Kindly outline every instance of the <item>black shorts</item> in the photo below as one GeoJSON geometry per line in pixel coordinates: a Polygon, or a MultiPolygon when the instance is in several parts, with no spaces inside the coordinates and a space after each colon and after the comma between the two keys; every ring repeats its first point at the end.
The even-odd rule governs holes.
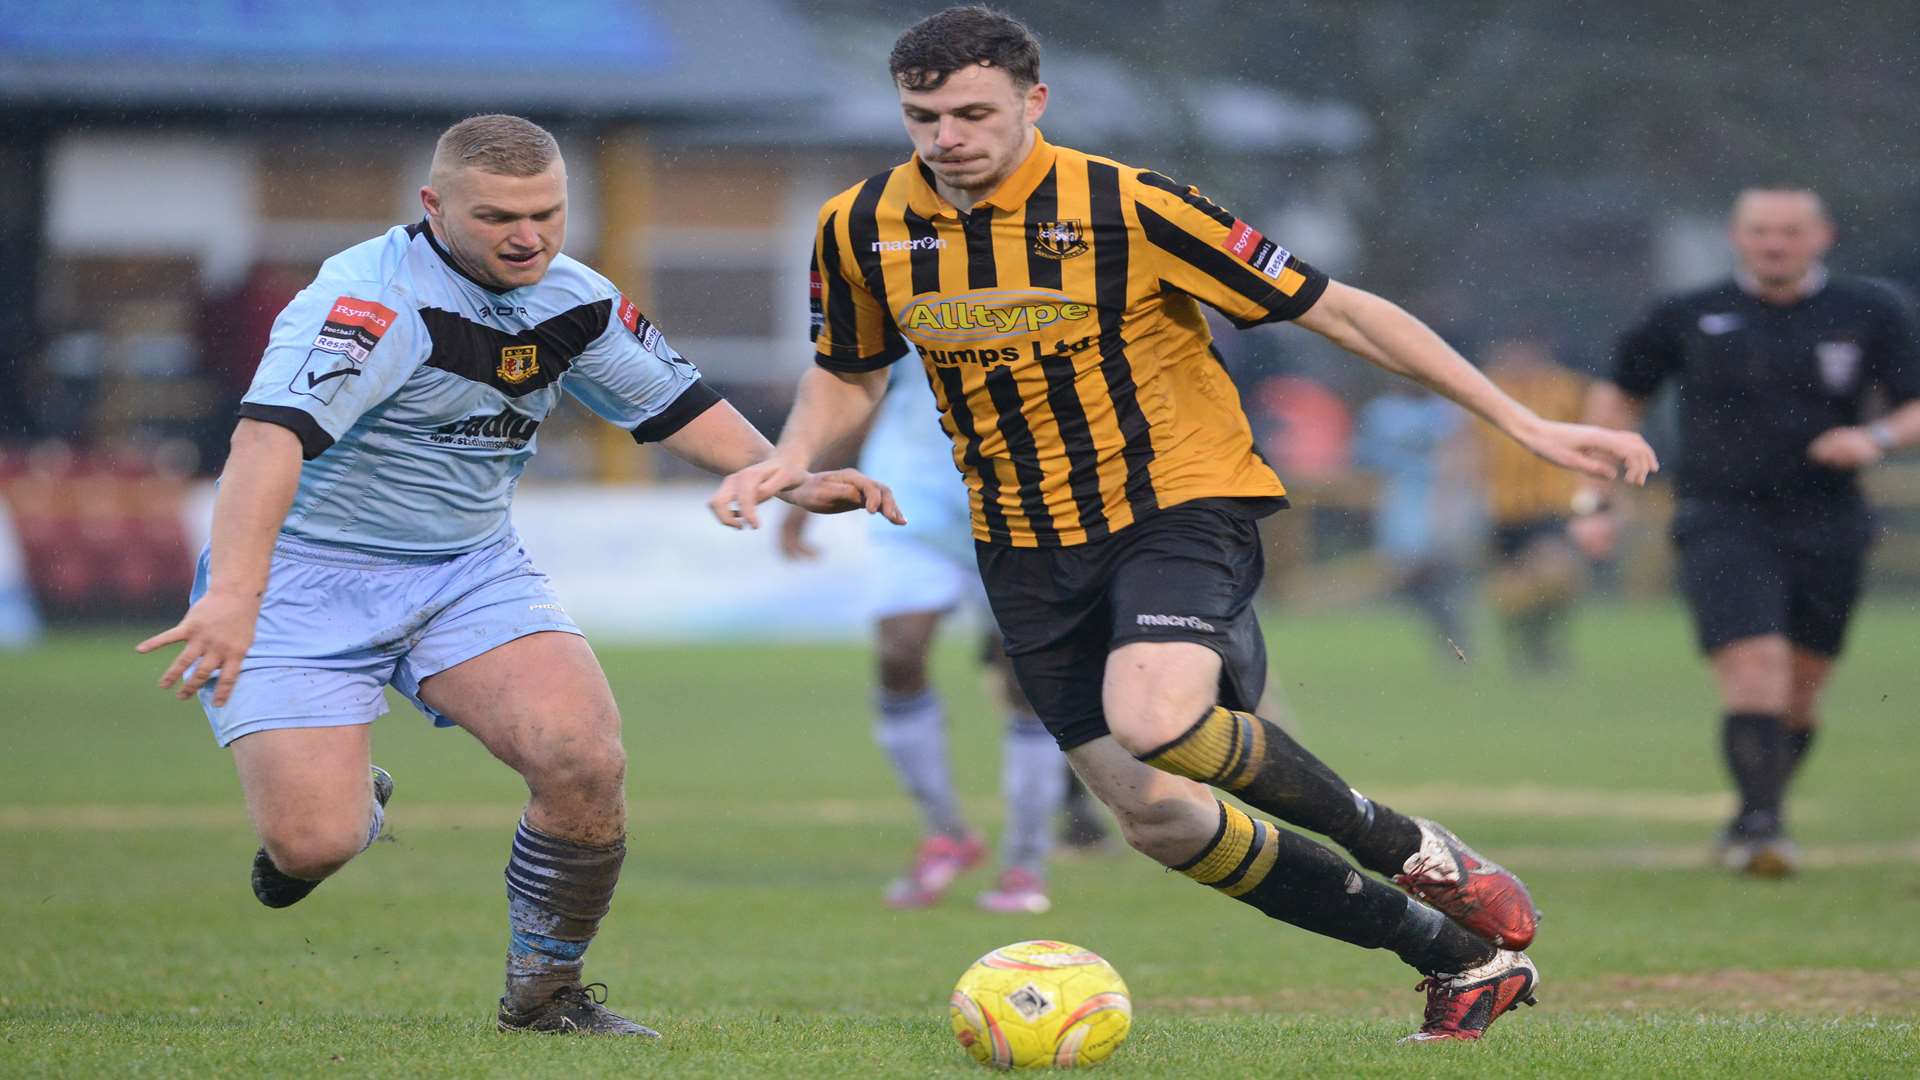
{"type": "Polygon", "coordinates": [[[1568,523],[1565,517],[1554,515],[1541,516],[1494,526],[1491,533],[1491,545],[1496,556],[1501,560],[1510,561],[1517,559],[1542,538],[1558,538],[1564,542],[1568,523]]]}
{"type": "Polygon", "coordinates": [[[1772,505],[1701,499],[1682,499],[1677,508],[1670,532],[1678,554],[1678,584],[1691,610],[1701,651],[1710,653],[1730,643],[1749,637],[1779,634],[1804,650],[1830,657],[1839,655],[1860,589],[1874,530],[1872,515],[1861,502],[1772,505]]]}
{"type": "Polygon", "coordinates": [[[1219,702],[1232,709],[1254,710],[1265,686],[1267,660],[1264,640],[1252,607],[1265,567],[1257,519],[1286,504],[1279,500],[1204,499],[1160,511],[1104,539],[1070,547],[1028,548],[976,543],[976,554],[986,590],[1020,686],[1063,751],[1108,734],[1101,697],[1108,652],[1134,641],[1189,641],[1212,647],[1223,659],[1219,702]]]}

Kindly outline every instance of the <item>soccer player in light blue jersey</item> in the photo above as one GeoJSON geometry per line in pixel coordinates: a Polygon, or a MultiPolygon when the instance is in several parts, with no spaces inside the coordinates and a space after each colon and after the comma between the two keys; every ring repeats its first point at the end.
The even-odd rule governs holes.
{"type": "MultiPolygon", "coordinates": [[[[772,447],[668,345],[659,330],[603,276],[562,254],[567,210],[566,168],[552,135],[524,118],[494,115],[465,119],[441,135],[421,198],[427,217],[335,255],[280,316],[242,407],[187,614],[176,626],[139,644],[140,652],[183,643],[159,685],[199,696],[220,745],[230,747],[261,846],[253,862],[253,891],[270,908],[295,904],[378,836],[393,781],[371,763],[371,722],[385,710],[382,689],[391,684],[439,726],[461,726],[524,778],[531,794],[506,867],[510,933],[500,1030],[655,1035],[604,1007],[604,988],[580,982],[584,954],[609,906],[625,853],[624,758],[618,710],[594,655],[514,533],[508,503],[542,424],[564,391],[613,424],[721,475],[767,458],[772,447]]],[[[863,508],[903,523],[888,489],[851,470],[807,474],[782,496],[819,513],[863,508]]]]}
{"type": "MultiPolygon", "coordinates": [[[[923,836],[905,873],[888,884],[884,900],[898,910],[937,905],[959,876],[985,859],[986,845],[965,820],[951,777],[945,701],[929,677],[930,651],[941,622],[960,609],[988,610],[975,566],[967,489],[952,469],[952,444],[935,421],[940,407],[921,369],[895,364],[886,394],[860,447],[858,467],[865,474],[897,477],[892,492],[911,525],[870,531],[864,584],[876,655],[874,737],[919,813],[923,836]]],[[[1000,872],[993,888],[977,897],[981,908],[1004,913],[1040,913],[1050,908],[1046,879],[1052,817],[1064,800],[1070,778],[1064,757],[1019,688],[992,629],[985,653],[1007,719],[1002,747],[1001,792],[1005,809],[1000,872]]],[[[811,558],[817,553],[804,537],[808,513],[792,506],[780,525],[779,547],[788,558],[811,558]]],[[[1102,839],[1106,830],[1083,798],[1074,836],[1102,839]]]]}

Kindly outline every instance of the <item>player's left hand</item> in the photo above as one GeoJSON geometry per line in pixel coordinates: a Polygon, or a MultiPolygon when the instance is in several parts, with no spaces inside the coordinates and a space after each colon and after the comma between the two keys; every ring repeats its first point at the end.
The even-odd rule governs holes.
{"type": "Polygon", "coordinates": [[[211,590],[192,605],[178,624],[135,645],[135,652],[145,654],[171,644],[185,644],[158,682],[159,687],[174,690],[177,699],[188,700],[212,679],[218,679],[214,693],[214,706],[225,706],[239,678],[241,665],[252,643],[259,614],[259,599],[211,590]]]}
{"type": "Polygon", "coordinates": [[[905,525],[905,520],[889,488],[854,469],[839,469],[826,472],[810,473],[802,483],[780,493],[779,497],[795,506],[817,513],[839,513],[862,509],[882,515],[895,525],[905,525]]]}
{"type": "Polygon", "coordinates": [[[1844,426],[1831,429],[1816,437],[1808,446],[1807,455],[1814,462],[1835,469],[1854,470],[1875,465],[1883,459],[1884,451],[1865,428],[1854,426],[1844,426]]]}
{"type": "Polygon", "coordinates": [[[1541,420],[1537,426],[1519,435],[1520,442],[1535,454],[1552,463],[1601,480],[1623,479],[1639,487],[1660,466],[1651,446],[1637,433],[1591,425],[1541,420]]]}

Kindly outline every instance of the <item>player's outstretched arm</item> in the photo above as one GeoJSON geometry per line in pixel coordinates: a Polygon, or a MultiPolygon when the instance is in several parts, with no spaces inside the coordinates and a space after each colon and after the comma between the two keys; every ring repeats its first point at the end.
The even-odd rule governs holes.
{"type": "Polygon", "coordinates": [[[175,696],[184,701],[216,674],[220,675],[213,703],[225,706],[240,676],[240,665],[253,640],[268,579],[275,539],[291,505],[298,483],[303,457],[300,437],[289,429],[261,421],[241,419],[232,438],[230,456],[221,476],[212,525],[208,590],[173,627],[140,643],[135,650],[143,654],[173,643],[185,645],[158,681],[162,688],[178,687],[175,696]]]}
{"type": "Polygon", "coordinates": [[[1544,420],[1503,392],[1420,321],[1384,298],[1332,281],[1323,296],[1295,321],[1377,366],[1416,381],[1468,409],[1539,456],[1555,464],[1602,480],[1623,476],[1637,486],[1659,467],[1651,448],[1636,433],[1544,420]]]}
{"type": "Polygon", "coordinates": [[[835,512],[860,506],[883,514],[896,524],[905,524],[889,490],[851,468],[817,474],[808,471],[825,449],[846,438],[866,423],[884,393],[888,372],[836,373],[815,366],[802,377],[795,402],[776,447],[726,476],[709,501],[710,510],[723,525],[735,528],[759,528],[758,505],[775,496],[817,512],[835,512]],[[859,503],[847,505],[857,494],[859,503]]]}

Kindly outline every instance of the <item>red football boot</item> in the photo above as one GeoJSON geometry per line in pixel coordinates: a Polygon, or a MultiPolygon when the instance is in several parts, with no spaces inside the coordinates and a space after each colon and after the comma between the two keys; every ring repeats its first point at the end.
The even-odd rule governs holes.
{"type": "Polygon", "coordinates": [[[1515,951],[1531,945],[1540,916],[1524,884],[1515,875],[1473,851],[1445,828],[1429,820],[1415,818],[1423,836],[1419,850],[1409,856],[1395,882],[1446,915],[1463,928],[1497,946],[1515,951]]]}
{"type": "Polygon", "coordinates": [[[1497,1018],[1523,1004],[1534,1005],[1539,978],[1537,968],[1524,953],[1500,949],[1487,963],[1456,975],[1432,975],[1415,987],[1428,993],[1422,1028],[1400,1041],[1478,1040],[1497,1018]]]}

